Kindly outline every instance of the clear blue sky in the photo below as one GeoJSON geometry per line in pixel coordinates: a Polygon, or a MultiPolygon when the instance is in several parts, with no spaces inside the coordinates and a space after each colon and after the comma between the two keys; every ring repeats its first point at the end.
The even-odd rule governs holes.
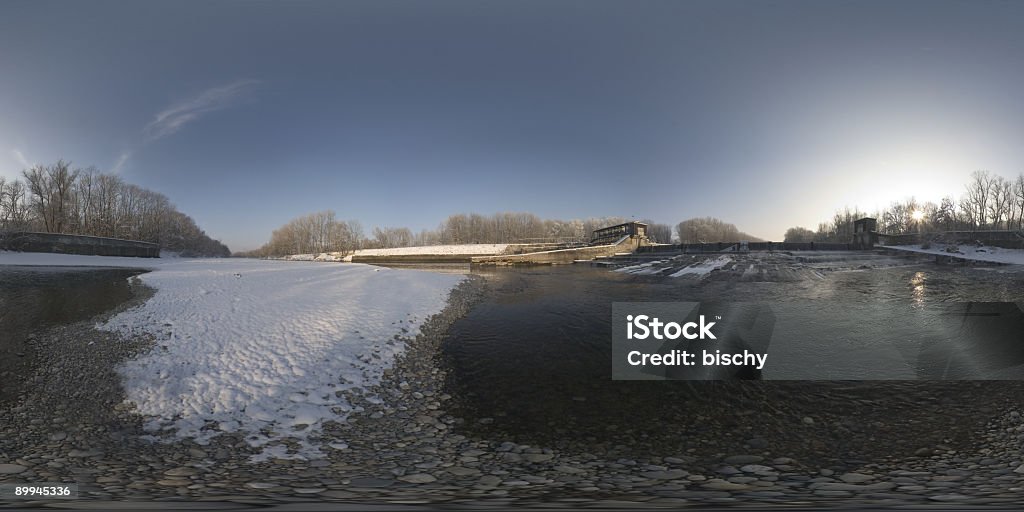
{"type": "Polygon", "coordinates": [[[716,215],[757,236],[779,240],[787,226],[814,226],[844,204],[870,210],[911,195],[932,201],[949,192],[959,197],[970,171],[981,168],[1012,177],[1024,168],[1024,2],[798,1],[715,2],[603,1],[57,2],[0,2],[0,175],[15,177],[26,164],[64,159],[118,173],[126,180],[163,193],[211,234],[236,250],[252,249],[267,240],[272,229],[301,214],[324,209],[373,225],[434,228],[448,213],[526,211],[553,218],[617,215],[674,223],[692,216],[716,215]]]}

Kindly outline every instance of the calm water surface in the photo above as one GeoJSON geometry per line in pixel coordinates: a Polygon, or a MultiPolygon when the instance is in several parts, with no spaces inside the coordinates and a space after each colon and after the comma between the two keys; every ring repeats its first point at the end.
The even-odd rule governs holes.
{"type": "Polygon", "coordinates": [[[51,326],[86,319],[108,310],[130,298],[131,294],[127,278],[140,274],[140,270],[103,268],[0,266],[0,401],[13,391],[32,355],[32,346],[25,341],[32,332],[51,326]]]}
{"type": "Polygon", "coordinates": [[[691,389],[686,382],[611,381],[611,306],[613,302],[676,301],[711,303],[757,303],[767,305],[776,317],[762,379],[1024,379],[1024,321],[1019,302],[1024,302],[1024,269],[1017,267],[953,267],[923,264],[858,271],[828,272],[823,279],[788,282],[743,282],[735,280],[697,280],[631,276],[583,265],[502,269],[478,271],[490,286],[486,299],[452,327],[443,349],[451,387],[474,417],[530,417],[534,426],[572,412],[576,416],[592,414],[596,422],[639,409],[623,404],[651,403],[650,411],[659,411],[658,404],[685,395],[691,389]]]}

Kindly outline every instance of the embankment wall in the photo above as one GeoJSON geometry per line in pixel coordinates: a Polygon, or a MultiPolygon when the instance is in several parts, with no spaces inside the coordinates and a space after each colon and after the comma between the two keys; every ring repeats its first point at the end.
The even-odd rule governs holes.
{"type": "Polygon", "coordinates": [[[158,244],[139,241],[79,235],[27,232],[0,233],[0,249],[13,251],[28,252],[60,253],[67,254],[157,258],[160,251],[158,244]]]}

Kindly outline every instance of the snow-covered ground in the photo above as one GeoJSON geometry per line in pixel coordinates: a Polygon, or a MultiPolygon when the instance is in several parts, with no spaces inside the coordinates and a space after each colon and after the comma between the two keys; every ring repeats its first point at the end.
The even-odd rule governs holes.
{"type": "Polygon", "coordinates": [[[392,269],[359,264],[336,265],[243,259],[152,259],[0,252],[0,265],[69,265],[142,267],[155,270],[139,277],[158,291],[143,305],[117,315],[100,328],[130,334],[150,334],[157,338],[157,349],[125,364],[121,370],[128,399],[147,417],[151,432],[175,428],[177,437],[191,437],[201,444],[221,432],[243,431],[253,446],[261,446],[284,437],[297,438],[304,447],[299,453],[287,454],[283,446],[267,446],[257,460],[273,457],[317,457],[323,454],[311,441],[326,420],[344,418],[352,407],[335,393],[348,389],[361,389],[376,383],[404,347],[398,336],[414,336],[425,319],[443,309],[449,292],[464,277],[456,275],[392,269]]]}
{"type": "Polygon", "coordinates": [[[693,275],[702,278],[714,270],[721,268],[734,260],[727,256],[720,256],[716,258],[707,260],[690,266],[685,267],[674,273],[670,274],[670,277],[679,277],[685,275],[693,275]]]}
{"type": "Polygon", "coordinates": [[[333,252],[329,253],[309,254],[301,254],[289,255],[279,259],[290,261],[303,261],[334,262],[351,261],[351,257],[339,252],[333,252]]]}
{"type": "Polygon", "coordinates": [[[428,256],[441,255],[496,255],[501,254],[512,244],[461,244],[457,245],[444,245],[422,246],[380,249],[361,249],[348,254],[342,253],[299,254],[288,256],[282,259],[293,261],[339,261],[352,262],[352,255],[365,256],[393,256],[416,255],[428,256]]]}
{"type": "Polygon", "coordinates": [[[489,254],[493,255],[502,253],[508,246],[508,244],[462,244],[460,245],[443,245],[410,247],[383,249],[363,249],[355,252],[356,255],[371,256],[416,255],[436,255],[489,254]]]}
{"type": "Polygon", "coordinates": [[[987,246],[979,247],[972,245],[959,245],[954,248],[956,252],[949,252],[949,246],[945,244],[932,244],[928,249],[924,249],[919,245],[883,246],[884,248],[918,253],[949,256],[976,261],[1020,265],[1024,265],[1024,250],[1003,248],[987,246]]]}

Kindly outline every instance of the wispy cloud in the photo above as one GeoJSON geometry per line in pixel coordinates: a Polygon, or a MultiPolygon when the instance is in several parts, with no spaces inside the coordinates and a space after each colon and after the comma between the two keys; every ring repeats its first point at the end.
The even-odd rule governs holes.
{"type": "Polygon", "coordinates": [[[13,156],[17,162],[25,168],[29,168],[33,166],[24,155],[21,151],[15,148],[11,151],[13,156]]]}
{"type": "Polygon", "coordinates": [[[111,172],[118,175],[131,156],[131,151],[125,151],[121,153],[118,159],[114,165],[111,169],[111,172]]]}
{"type": "Polygon", "coordinates": [[[174,104],[160,112],[154,118],[144,129],[144,136],[150,141],[165,137],[178,131],[187,124],[211,112],[226,108],[236,103],[247,92],[254,86],[261,83],[257,80],[246,79],[209,89],[191,98],[174,104]]]}

